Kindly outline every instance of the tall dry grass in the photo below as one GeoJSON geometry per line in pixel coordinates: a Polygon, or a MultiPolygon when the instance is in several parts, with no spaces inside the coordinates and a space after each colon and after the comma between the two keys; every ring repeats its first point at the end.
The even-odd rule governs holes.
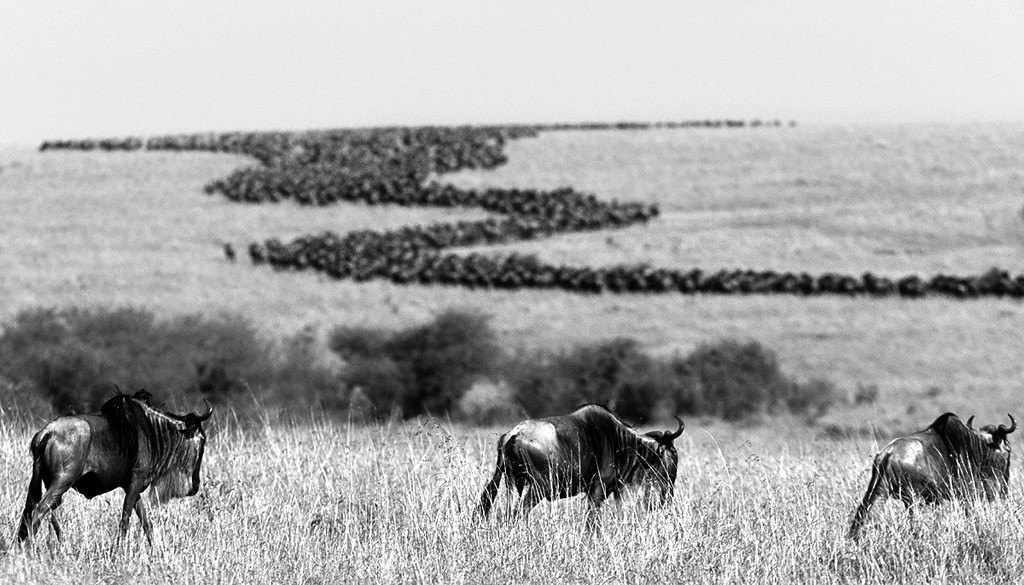
{"type": "MultiPolygon", "coordinates": [[[[681,462],[675,500],[666,508],[648,513],[632,499],[604,508],[599,535],[584,530],[584,504],[579,498],[538,506],[528,521],[506,526],[494,520],[475,526],[470,516],[491,469],[498,430],[468,430],[429,420],[395,426],[359,427],[327,422],[297,426],[269,424],[247,432],[222,422],[211,429],[200,495],[155,509],[156,548],[149,550],[134,519],[130,540],[122,551],[112,552],[121,494],[88,501],[70,494],[61,510],[67,538],[61,547],[13,548],[0,556],[0,583],[538,583],[565,582],[868,583],[1007,582],[1019,580],[1024,568],[1024,532],[1021,490],[1015,486],[1007,503],[977,507],[970,518],[954,504],[923,513],[917,526],[910,527],[899,504],[890,501],[875,513],[860,544],[845,539],[850,513],[865,489],[873,440],[831,441],[783,424],[745,430],[692,419],[679,443],[681,462]]],[[[27,442],[31,429],[22,422],[0,428],[0,489],[11,536],[28,477],[27,442]]]]}

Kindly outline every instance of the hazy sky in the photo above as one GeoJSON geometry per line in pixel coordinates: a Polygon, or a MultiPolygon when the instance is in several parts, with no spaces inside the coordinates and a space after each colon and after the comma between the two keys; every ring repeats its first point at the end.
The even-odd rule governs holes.
{"type": "Polygon", "coordinates": [[[294,2],[221,1],[152,3],[143,1],[33,2],[0,0],[0,143],[48,138],[245,129],[293,129],[391,124],[519,122],[777,117],[805,122],[887,122],[1024,120],[1024,2],[858,1],[709,2],[446,1],[294,2]]]}

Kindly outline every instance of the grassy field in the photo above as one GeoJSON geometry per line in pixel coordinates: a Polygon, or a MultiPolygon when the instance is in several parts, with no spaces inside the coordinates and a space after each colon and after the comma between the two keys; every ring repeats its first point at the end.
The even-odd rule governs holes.
{"type": "MultiPolygon", "coordinates": [[[[883,398],[877,406],[842,413],[841,419],[862,424],[949,408],[987,414],[1020,410],[1024,361],[1024,304],[1007,300],[981,301],[764,297],[638,296],[579,296],[557,291],[506,292],[332,281],[312,274],[281,274],[240,261],[230,266],[223,257],[221,245],[332,229],[338,232],[480,216],[479,212],[340,205],[322,210],[285,205],[244,206],[201,194],[202,185],[248,161],[234,156],[193,153],[74,153],[5,149],[0,158],[0,321],[32,306],[137,304],[165,314],[235,312],[251,317],[271,336],[307,328],[323,335],[337,324],[397,327],[424,322],[448,307],[474,308],[493,315],[495,327],[508,347],[556,347],[622,335],[633,336],[654,352],[686,352],[702,342],[731,337],[757,340],[778,351],[784,369],[800,377],[829,376],[850,392],[858,384],[877,384],[883,398]]],[[[984,126],[801,127],[773,129],[549,133],[509,145],[510,164],[495,171],[463,173],[445,178],[462,185],[576,186],[604,197],[659,202],[664,215],[649,225],[611,232],[569,235],[513,246],[553,261],[586,264],[633,262],[709,269],[743,267],[859,273],[867,269],[886,274],[978,273],[996,264],[1017,273],[1024,271],[1024,125],[984,126]]]]}
{"type": "MultiPolygon", "coordinates": [[[[741,429],[691,419],[679,441],[680,463],[675,500],[666,508],[647,513],[631,498],[603,509],[601,534],[589,536],[583,528],[585,504],[579,499],[539,505],[526,523],[473,525],[470,515],[492,467],[498,429],[465,429],[429,421],[386,427],[356,427],[331,422],[295,427],[278,425],[245,431],[225,426],[224,417],[215,414],[203,470],[204,483],[199,495],[155,509],[156,548],[149,550],[134,517],[128,545],[118,554],[111,553],[120,506],[120,491],[91,501],[69,493],[61,512],[66,534],[64,545],[52,548],[41,542],[30,552],[13,547],[0,555],[0,582],[15,583],[603,583],[697,582],[706,583],[998,583],[1018,581],[1024,568],[1023,495],[1018,483],[1007,502],[978,508],[971,519],[956,505],[923,512],[915,532],[895,500],[878,506],[859,544],[844,537],[851,513],[867,485],[870,456],[878,446],[870,439],[838,441],[819,438],[803,426],[741,429]]],[[[18,422],[0,426],[0,495],[8,525],[2,542],[9,547],[30,472],[26,446],[31,431],[18,422]]]]}

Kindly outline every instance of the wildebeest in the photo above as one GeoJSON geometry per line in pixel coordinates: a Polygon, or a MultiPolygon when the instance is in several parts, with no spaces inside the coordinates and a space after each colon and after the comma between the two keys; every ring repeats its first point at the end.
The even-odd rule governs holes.
{"type": "Polygon", "coordinates": [[[1009,415],[1011,427],[988,425],[976,430],[971,425],[973,415],[966,426],[954,413],[944,413],[923,431],[892,440],[874,458],[871,477],[867,491],[853,518],[849,532],[850,538],[857,538],[876,499],[889,496],[900,499],[912,515],[915,501],[933,504],[948,500],[968,500],[982,497],[989,501],[1006,497],[1008,492],[1011,449],[1006,436],[1016,430],[1015,420],[1009,415]]]}
{"type": "Polygon", "coordinates": [[[161,412],[149,405],[150,394],[144,390],[132,396],[120,393],[102,405],[99,413],[59,417],[49,423],[32,438],[30,446],[33,459],[33,470],[25,506],[18,532],[19,542],[35,536],[42,519],[48,516],[59,541],[62,530],[54,512],[60,506],[64,493],[73,488],[89,499],[121,487],[126,492],[121,515],[119,539],[126,535],[132,510],[138,515],[147,539],[152,546],[152,529],[140,494],[148,488],[155,502],[197,494],[200,482],[199,476],[206,440],[202,425],[213,413],[208,402],[205,413],[180,415],[161,412]],[[45,495],[41,491],[44,483],[47,489],[45,495]]]}
{"type": "Polygon", "coordinates": [[[585,493],[590,503],[586,525],[594,528],[597,511],[608,496],[619,497],[625,486],[649,483],[659,488],[661,504],[671,499],[677,472],[678,454],[672,442],[683,432],[684,424],[677,416],[679,426],[676,431],[653,431],[642,434],[627,426],[608,410],[598,405],[587,405],[568,415],[526,420],[498,439],[496,470],[485,488],[475,514],[476,518],[487,518],[503,477],[510,495],[514,487],[521,495],[517,514],[525,516],[542,499],[554,500],[585,493]]]}

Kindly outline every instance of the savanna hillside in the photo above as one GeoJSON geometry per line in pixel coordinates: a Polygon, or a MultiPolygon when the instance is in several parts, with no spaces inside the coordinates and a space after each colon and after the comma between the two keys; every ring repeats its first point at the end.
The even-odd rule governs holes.
{"type": "MultiPolygon", "coordinates": [[[[346,204],[314,209],[292,205],[240,205],[202,194],[202,186],[251,160],[224,154],[142,152],[112,153],[6,149],[0,163],[5,212],[0,218],[0,255],[5,321],[27,307],[140,305],[161,315],[239,313],[273,338],[304,330],[323,340],[336,325],[396,328],[420,324],[448,308],[472,309],[491,315],[502,344],[509,349],[559,348],[622,336],[635,338],[654,354],[686,353],[702,343],[725,339],[753,339],[778,352],[782,368],[800,379],[826,376],[851,395],[859,385],[880,387],[879,407],[854,414],[861,423],[902,417],[907,409],[1003,412],[1019,406],[1024,307],[1005,298],[976,300],[759,296],[613,295],[585,296],[556,291],[487,291],[328,280],[308,273],[282,273],[225,262],[220,246],[327,230],[381,229],[440,220],[483,217],[482,211],[374,207],[346,204]]],[[[1024,127],[1016,126],[906,126],[850,128],[801,126],[796,128],[700,129],[635,131],[547,132],[507,144],[508,164],[497,169],[443,175],[442,180],[465,186],[494,185],[551,188],[568,185],[601,198],[657,202],[662,214],[649,224],[620,230],[567,235],[495,248],[527,251],[553,261],[594,265],[637,261],[665,267],[742,268],[888,274],[980,273],[994,266],[1020,273],[1024,267],[1024,220],[1022,209],[1024,127]]]]}
{"type": "MultiPolygon", "coordinates": [[[[22,553],[0,538],[0,581],[12,583],[153,582],[165,583],[534,582],[1010,582],[1021,575],[1021,488],[1015,477],[1008,500],[966,514],[948,505],[911,526],[893,501],[875,513],[861,544],[844,538],[851,512],[867,484],[870,457],[892,431],[922,428],[945,409],[978,414],[980,423],[1003,422],[1002,412],[1021,413],[1024,306],[1011,299],[951,300],[823,296],[581,295],[555,291],[506,292],[340,281],[225,261],[221,245],[332,230],[338,232],[483,216],[479,211],[337,205],[323,208],[237,204],[201,193],[204,185],[251,160],[223,154],[140,152],[36,152],[28,148],[3,150],[0,160],[0,319],[8,324],[26,309],[138,307],[123,318],[180,337],[197,330],[193,316],[241,315],[269,340],[313,339],[308,365],[342,367],[327,346],[336,326],[405,329],[424,325],[453,307],[489,315],[504,351],[557,350],[629,336],[651,356],[688,356],[702,344],[731,339],[752,340],[778,353],[781,370],[801,381],[824,377],[850,399],[812,427],[789,415],[735,424],[710,416],[687,416],[675,498],[669,507],[647,513],[632,499],[604,510],[600,535],[586,535],[579,500],[539,506],[528,523],[474,525],[469,517],[494,462],[494,440],[507,427],[475,428],[429,418],[366,427],[332,420],[237,422],[226,404],[213,416],[200,494],[154,511],[158,546],[150,552],[136,527],[124,551],[112,552],[120,493],[89,501],[70,493],[62,510],[67,539],[63,547],[22,553]]],[[[551,132],[509,143],[505,167],[443,176],[458,185],[571,186],[603,197],[656,202],[663,213],[644,227],[561,236],[507,247],[577,264],[648,262],[656,266],[775,269],[889,274],[980,273],[993,266],[1024,272],[1024,126],[832,127],[760,129],[551,132]]],[[[0,500],[13,535],[30,471],[25,446],[42,421],[17,413],[17,400],[6,404],[0,434],[0,500]]],[[[252,333],[229,318],[225,335],[236,341],[252,333]]]]}

